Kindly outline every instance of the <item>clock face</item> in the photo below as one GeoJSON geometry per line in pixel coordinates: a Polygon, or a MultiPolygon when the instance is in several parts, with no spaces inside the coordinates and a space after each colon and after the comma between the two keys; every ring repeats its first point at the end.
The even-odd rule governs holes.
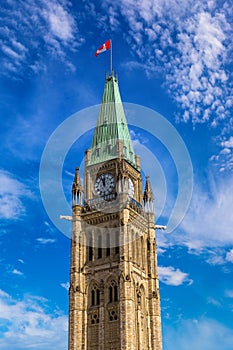
{"type": "Polygon", "coordinates": [[[107,173],[105,174],[101,174],[96,180],[94,186],[95,193],[101,196],[105,196],[110,194],[112,191],[115,185],[114,176],[111,174],[107,173]]]}
{"type": "Polygon", "coordinates": [[[128,195],[133,198],[134,196],[134,186],[132,181],[129,177],[128,182],[128,195]]]}

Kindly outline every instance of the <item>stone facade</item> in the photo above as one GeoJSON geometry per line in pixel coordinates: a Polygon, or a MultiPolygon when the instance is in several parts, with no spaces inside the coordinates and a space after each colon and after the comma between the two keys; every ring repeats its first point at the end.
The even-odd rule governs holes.
{"type": "Polygon", "coordinates": [[[109,159],[104,162],[89,162],[92,150],[86,151],[86,162],[84,178],[84,188],[82,188],[78,168],[76,168],[76,174],[72,190],[73,203],[72,210],[73,227],[72,234],[69,301],[69,350],[162,350],[159,283],[158,279],[155,230],[153,207],[153,195],[148,177],[144,194],[142,190],[142,181],[139,157],[135,156],[135,164],[130,163],[122,154],[121,140],[117,141],[118,153],[114,159],[109,159]],[[97,196],[100,181],[102,187],[107,188],[107,182],[111,182],[109,189],[97,196]],[[129,190],[133,186],[133,194],[129,190]]]}

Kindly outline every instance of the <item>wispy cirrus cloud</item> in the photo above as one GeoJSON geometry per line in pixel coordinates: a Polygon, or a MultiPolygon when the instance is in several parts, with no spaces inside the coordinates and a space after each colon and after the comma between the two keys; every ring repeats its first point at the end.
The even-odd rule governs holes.
{"type": "Polygon", "coordinates": [[[49,238],[45,238],[42,237],[38,238],[37,237],[37,242],[41,244],[49,244],[57,242],[56,241],[56,239],[49,238]]]}
{"type": "MultiPolygon", "coordinates": [[[[124,20],[127,31],[126,38],[135,56],[140,63],[140,68],[143,68],[149,74],[160,71],[164,76],[166,89],[183,111],[177,118],[186,122],[190,120],[194,123],[202,123],[207,122],[214,127],[223,120],[230,118],[230,112],[233,102],[230,78],[231,73],[228,68],[228,64],[231,60],[232,47],[231,40],[233,30],[231,25],[232,7],[230,2],[226,1],[222,7],[215,1],[199,0],[194,3],[190,0],[181,1],[171,0],[167,1],[161,0],[156,1],[148,0],[137,1],[123,0],[113,3],[108,0],[104,0],[103,5],[113,23],[120,17],[124,20]]],[[[116,29],[113,24],[112,29],[116,29]]]]}
{"type": "Polygon", "coordinates": [[[231,178],[226,178],[221,181],[217,181],[209,176],[208,182],[210,186],[206,187],[201,184],[195,186],[190,206],[185,216],[178,229],[170,235],[157,235],[159,252],[163,253],[173,245],[184,246],[188,248],[189,253],[198,255],[202,255],[207,263],[214,266],[221,265],[225,267],[233,262],[233,240],[232,233],[233,219],[232,215],[233,199],[232,195],[233,187],[233,183],[231,178]]]}
{"type": "Polygon", "coordinates": [[[0,349],[13,349],[17,350],[29,348],[32,349],[40,349],[49,350],[54,348],[63,349],[67,346],[67,318],[66,316],[55,311],[50,313],[48,310],[48,301],[43,298],[31,295],[27,295],[22,299],[18,299],[12,298],[9,294],[4,291],[0,290],[1,327],[0,332],[1,340],[0,349]]]}
{"type": "Polygon", "coordinates": [[[22,263],[20,264],[25,264],[24,260],[22,259],[18,259],[18,262],[22,263]]]}
{"type": "Polygon", "coordinates": [[[5,219],[14,219],[14,220],[18,219],[25,214],[25,207],[22,200],[24,198],[33,198],[33,194],[23,183],[16,179],[15,179],[13,175],[8,172],[4,170],[0,170],[0,218],[5,219]]]}
{"type": "Polygon", "coordinates": [[[199,349],[212,350],[218,350],[221,348],[225,350],[231,350],[232,346],[233,338],[232,329],[217,321],[212,319],[204,318],[197,319],[188,319],[186,320],[182,319],[175,325],[164,326],[164,345],[168,349],[175,349],[184,350],[188,349],[193,350],[199,349]],[[177,338],[177,333],[179,335],[177,338]]]}
{"type": "Polygon", "coordinates": [[[49,56],[56,60],[59,60],[66,64],[70,69],[74,70],[74,67],[69,60],[67,56],[67,51],[75,51],[84,40],[78,32],[77,24],[73,15],[70,10],[71,6],[70,2],[66,0],[61,1],[53,0],[46,1],[44,0],[34,1],[36,0],[22,2],[11,0],[7,0],[4,7],[1,10],[2,25],[0,29],[0,49],[3,53],[1,73],[6,74],[10,72],[19,74],[25,71],[26,67],[37,73],[39,71],[45,69],[44,56],[49,56]]]}
{"type": "Polygon", "coordinates": [[[230,246],[233,242],[232,232],[233,220],[232,214],[233,200],[232,194],[233,188],[233,182],[231,178],[225,179],[219,182],[210,178],[209,181],[210,185],[209,189],[202,186],[196,186],[193,192],[193,196],[190,207],[180,227],[186,232],[184,235],[177,235],[177,239],[191,249],[198,250],[200,251],[203,248],[230,246]]]}

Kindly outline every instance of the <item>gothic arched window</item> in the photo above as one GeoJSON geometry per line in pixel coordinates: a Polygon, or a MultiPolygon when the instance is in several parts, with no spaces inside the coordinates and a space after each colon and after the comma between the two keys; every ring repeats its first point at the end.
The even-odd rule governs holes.
{"type": "Polygon", "coordinates": [[[116,284],[114,287],[114,301],[118,301],[118,288],[116,284]]]}
{"type": "Polygon", "coordinates": [[[91,288],[90,299],[90,305],[93,306],[99,306],[100,304],[100,291],[96,283],[94,284],[93,284],[91,288]]]}
{"type": "Polygon", "coordinates": [[[91,306],[94,306],[95,304],[95,290],[92,290],[91,293],[91,306]]]}
{"type": "Polygon", "coordinates": [[[109,287],[108,288],[109,303],[115,302],[118,301],[118,287],[115,281],[113,279],[110,283],[109,287]]]}
{"type": "Polygon", "coordinates": [[[98,288],[96,291],[96,305],[100,305],[100,291],[98,288]]]}

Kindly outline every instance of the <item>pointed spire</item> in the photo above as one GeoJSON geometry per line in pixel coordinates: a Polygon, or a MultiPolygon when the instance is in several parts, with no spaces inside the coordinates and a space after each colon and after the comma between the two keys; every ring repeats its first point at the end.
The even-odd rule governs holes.
{"type": "Polygon", "coordinates": [[[118,85],[118,78],[114,76],[114,72],[112,71],[111,75],[107,75],[105,85],[102,101],[92,142],[90,159],[88,165],[97,164],[115,158],[122,158],[126,160],[136,168],[137,168],[134,152],[126,119],[118,85]]]}
{"type": "Polygon", "coordinates": [[[143,197],[144,207],[146,212],[154,213],[154,196],[152,188],[150,181],[150,177],[148,176],[146,176],[146,183],[143,197]]]}
{"type": "Polygon", "coordinates": [[[72,205],[82,205],[83,190],[80,177],[79,171],[79,167],[76,167],[75,177],[74,180],[72,188],[72,205]]]}

